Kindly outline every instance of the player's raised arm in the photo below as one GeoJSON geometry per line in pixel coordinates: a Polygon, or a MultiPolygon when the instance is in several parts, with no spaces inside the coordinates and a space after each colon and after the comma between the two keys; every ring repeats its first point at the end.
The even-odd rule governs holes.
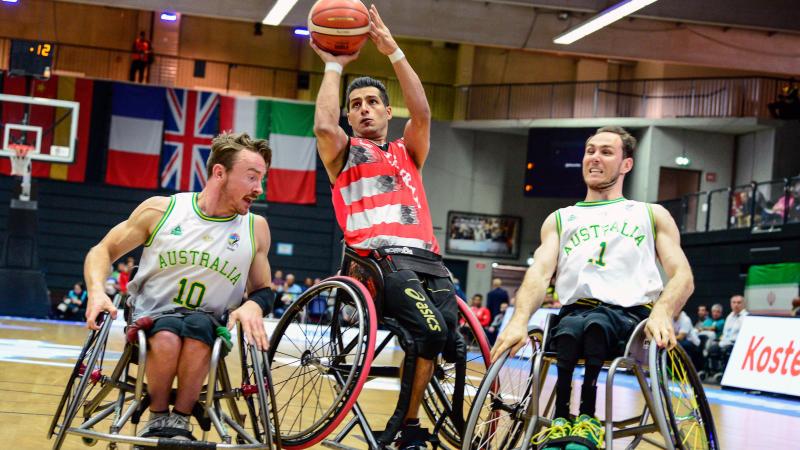
{"type": "Polygon", "coordinates": [[[674,220],[666,209],[657,204],[651,205],[654,217],[657,238],[655,242],[657,255],[669,279],[663,291],[654,306],[647,324],[647,332],[656,342],[658,346],[671,348],[677,345],[673,327],[673,318],[683,307],[694,289],[693,277],[690,265],[680,245],[680,232],[674,220]]]}
{"type": "Polygon", "coordinates": [[[506,327],[499,335],[491,353],[492,361],[496,360],[506,349],[512,348],[512,354],[517,352],[525,343],[528,339],[527,326],[531,316],[541,305],[553,274],[558,263],[559,241],[559,235],[557,230],[555,213],[551,213],[545,221],[541,230],[541,243],[534,254],[534,262],[526,272],[522,284],[517,292],[513,315],[506,327]]]}
{"type": "Polygon", "coordinates": [[[344,131],[339,125],[340,111],[340,104],[339,89],[342,71],[345,65],[358,57],[359,53],[348,55],[334,55],[319,48],[311,39],[309,44],[325,63],[324,76],[317,96],[315,112],[314,131],[317,141],[318,152],[332,183],[341,169],[344,162],[345,150],[348,144],[348,137],[344,131]]]}
{"type": "Polygon", "coordinates": [[[146,242],[162,217],[168,206],[170,201],[169,197],[151,197],[140,204],[131,214],[128,219],[113,227],[100,242],[87,253],[84,266],[84,277],[86,282],[88,297],[86,316],[88,329],[99,329],[95,319],[102,310],[111,313],[112,318],[116,318],[116,310],[105,292],[104,283],[108,275],[112,262],[127,253],[146,242]]]}
{"type": "Polygon", "coordinates": [[[418,169],[422,169],[427,158],[430,146],[430,132],[431,112],[421,80],[415,72],[392,36],[388,28],[381,19],[376,7],[372,5],[369,10],[372,24],[369,35],[379,51],[390,58],[402,90],[404,100],[409,112],[410,119],[406,124],[403,137],[407,149],[411,155],[418,169]]]}

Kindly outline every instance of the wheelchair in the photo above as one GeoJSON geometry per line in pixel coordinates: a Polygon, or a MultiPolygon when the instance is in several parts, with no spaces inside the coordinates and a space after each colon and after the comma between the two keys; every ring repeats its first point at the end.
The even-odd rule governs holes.
{"type": "MultiPolygon", "coordinates": [[[[230,375],[223,354],[223,339],[218,337],[213,345],[207,383],[203,388],[192,414],[203,433],[200,441],[192,441],[136,436],[137,427],[150,402],[144,378],[147,347],[145,332],[139,329],[135,334],[131,333],[118,360],[109,374],[107,370],[116,353],[107,349],[108,341],[114,322],[105,312],[98,317],[100,330],[90,330],[71,373],[47,434],[48,440],[55,436],[53,450],[60,449],[67,435],[79,436],[88,447],[107,440],[109,449],[117,449],[120,443],[143,448],[155,447],[168,448],[280,449],[281,445],[274,421],[276,410],[267,359],[254,345],[246,344],[240,325],[238,329],[238,352],[241,377],[234,380],[230,375]],[[207,442],[212,427],[219,442],[207,442]]],[[[125,315],[127,326],[131,325],[131,309],[126,297],[118,295],[114,299],[114,306],[125,315]]],[[[171,395],[171,403],[176,392],[174,388],[171,395]]]]}
{"type": "MultiPolygon", "coordinates": [[[[383,294],[383,273],[376,261],[359,255],[346,247],[342,259],[342,276],[335,276],[322,281],[299,296],[283,315],[272,334],[268,356],[271,366],[278,411],[279,432],[286,449],[303,449],[319,443],[329,448],[350,449],[342,441],[358,426],[361,432],[356,438],[364,442],[363,448],[380,449],[390,442],[393,432],[373,430],[367,418],[371,415],[358,403],[358,396],[366,382],[378,377],[401,378],[403,371],[414,371],[408,351],[414,338],[392,318],[381,317],[379,313],[383,294]],[[407,355],[399,364],[387,355],[379,356],[392,342],[395,337],[407,355]],[[321,296],[330,304],[328,314],[309,314],[313,304],[318,303],[321,296]],[[390,359],[386,365],[373,364],[377,359],[390,359]],[[352,411],[352,418],[343,425],[339,426],[352,411]]],[[[447,448],[445,442],[457,448],[461,446],[466,417],[479,384],[489,364],[489,346],[482,328],[463,301],[458,299],[459,317],[466,322],[476,344],[467,350],[465,358],[449,362],[440,356],[435,360],[433,376],[423,395],[422,408],[434,426],[430,441],[434,447],[447,448]]],[[[394,417],[401,411],[399,402],[394,417]]]]}
{"type": "MultiPolygon", "coordinates": [[[[630,438],[624,445],[626,449],[634,449],[643,441],[667,450],[718,450],[720,446],[710,408],[700,380],[688,356],[680,346],[668,351],[655,345],[645,336],[646,319],[638,324],[627,343],[623,355],[605,363],[607,371],[605,398],[605,448],[611,450],[615,439],[630,438]],[[622,419],[614,418],[614,380],[621,371],[632,372],[644,398],[644,405],[639,415],[622,419]],[[659,433],[663,439],[657,440],[648,435],[659,433]]],[[[535,327],[529,328],[529,340],[515,358],[507,351],[491,366],[482,382],[469,415],[462,450],[532,448],[531,439],[546,426],[550,426],[555,410],[555,386],[547,397],[543,396],[548,370],[556,362],[556,354],[549,345],[548,336],[556,321],[556,315],[547,316],[545,330],[535,327]]]]}

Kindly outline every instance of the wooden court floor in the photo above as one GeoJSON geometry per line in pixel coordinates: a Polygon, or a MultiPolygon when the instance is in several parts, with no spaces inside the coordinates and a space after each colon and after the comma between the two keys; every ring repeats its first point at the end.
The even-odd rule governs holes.
{"type": "MultiPolygon", "coordinates": [[[[0,318],[0,449],[38,450],[52,447],[52,442],[46,439],[45,434],[63,390],[63,386],[86,335],[85,329],[76,324],[0,318]]],[[[800,449],[795,438],[800,424],[800,402],[723,390],[713,387],[707,387],[722,448],[727,450],[776,449],[800,449]]],[[[382,428],[392,411],[397,394],[397,380],[378,379],[368,383],[358,400],[375,428],[382,428]]],[[[641,404],[639,392],[623,382],[621,387],[615,389],[615,415],[617,409],[635,411],[641,404]]],[[[123,338],[121,328],[114,328],[107,351],[118,352],[122,349],[123,338]]],[[[62,449],[86,448],[78,437],[68,437],[62,449]]],[[[364,448],[364,443],[353,438],[349,438],[344,442],[356,448],[364,448]]],[[[398,360],[400,356],[397,351],[382,356],[383,360],[398,360]]],[[[579,388],[576,384],[573,405],[577,405],[579,388]]],[[[598,389],[599,404],[603,403],[603,389],[598,389]]],[[[639,448],[656,448],[644,443],[639,448]]],[[[102,442],[95,448],[105,448],[102,442]]]]}

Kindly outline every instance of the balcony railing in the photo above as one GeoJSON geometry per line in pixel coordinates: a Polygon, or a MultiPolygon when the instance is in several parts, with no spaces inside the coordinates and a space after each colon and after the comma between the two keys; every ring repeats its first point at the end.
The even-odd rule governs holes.
{"type": "Polygon", "coordinates": [[[736,229],[750,229],[754,231],[769,231],[787,224],[800,223],[800,177],[767,181],[687,195],[681,198],[659,202],[671,213],[682,233],[687,233],[736,229]]]}
{"type": "Polygon", "coordinates": [[[712,117],[769,117],[768,103],[774,102],[787,80],[763,77],[727,78],[661,79],[575,82],[462,86],[458,92],[456,110],[459,120],[488,120],[620,117],[656,118],[712,117]]]}

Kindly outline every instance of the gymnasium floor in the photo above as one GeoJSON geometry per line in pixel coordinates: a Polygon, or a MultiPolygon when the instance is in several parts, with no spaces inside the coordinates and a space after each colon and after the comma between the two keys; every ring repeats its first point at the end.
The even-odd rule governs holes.
{"type": "MultiPolygon", "coordinates": [[[[52,443],[45,438],[45,433],[61,395],[65,381],[86,335],[85,329],[77,323],[41,321],[0,317],[0,449],[37,450],[51,447],[52,443]]],[[[800,423],[800,402],[708,387],[706,391],[709,398],[723,450],[775,449],[797,448],[795,437],[800,423]]],[[[367,384],[359,399],[375,427],[381,429],[393,407],[398,387],[396,380],[377,379],[367,384]]],[[[622,376],[614,394],[622,408],[630,407],[633,412],[639,406],[638,391],[632,378],[622,376]]],[[[114,358],[122,348],[122,329],[114,326],[109,344],[107,358],[114,358]]],[[[62,449],[85,448],[79,438],[68,437],[62,449]]],[[[364,448],[364,443],[349,437],[345,442],[357,448],[364,448]]],[[[401,356],[395,351],[383,357],[396,360],[401,356]]],[[[578,389],[572,389],[576,397],[572,404],[577,404],[578,389]]],[[[655,448],[645,444],[639,448],[655,448]]],[[[602,389],[598,399],[602,403],[602,389]]],[[[104,448],[100,442],[97,448],[104,448]]]]}

